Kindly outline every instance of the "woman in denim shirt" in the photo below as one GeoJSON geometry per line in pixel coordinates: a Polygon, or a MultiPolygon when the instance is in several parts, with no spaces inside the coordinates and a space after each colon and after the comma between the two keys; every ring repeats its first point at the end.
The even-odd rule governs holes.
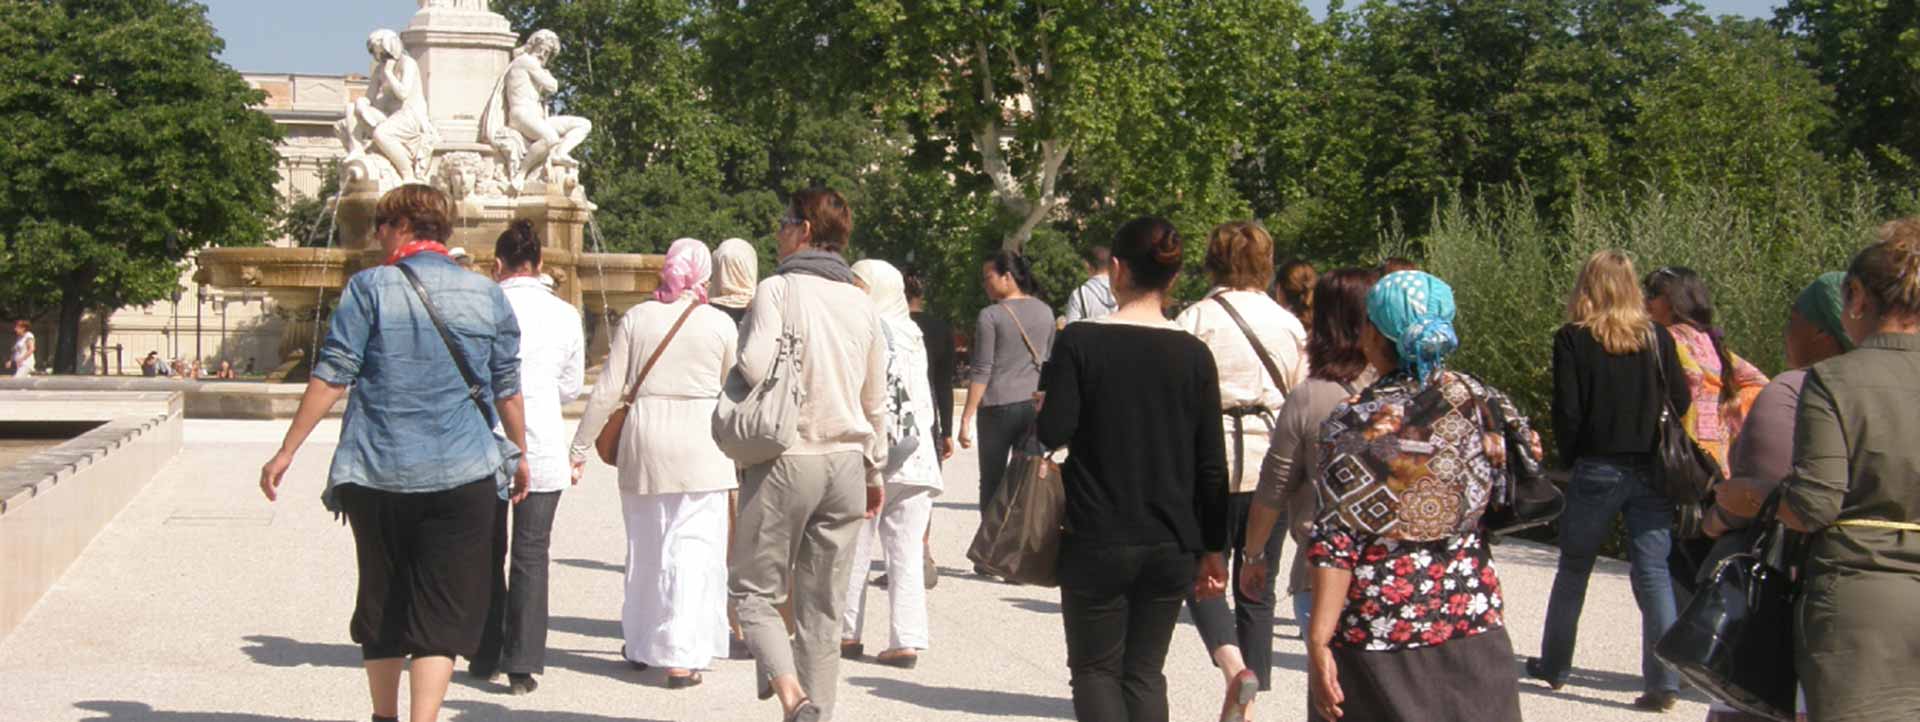
{"type": "Polygon", "coordinates": [[[442,192],[424,185],[406,185],[386,194],[376,207],[376,237],[388,255],[386,264],[357,273],[345,288],[298,411],[278,453],[261,470],[261,491],[272,501],[298,447],[343,394],[351,393],[323,499],[328,508],[345,514],[355,537],[360,582],[350,635],[361,647],[373,698],[375,722],[397,722],[400,674],[411,669],[411,721],[436,720],[457,655],[473,656],[478,649],[489,601],[491,536],[498,499],[525,497],[529,476],[524,456],[510,468],[492,430],[496,416],[515,446],[525,447],[524,413],[518,371],[519,326],[502,291],[492,280],[456,266],[443,243],[451,234],[451,203],[442,192]],[[399,265],[417,274],[480,383],[472,396],[445,343],[399,265]]]}

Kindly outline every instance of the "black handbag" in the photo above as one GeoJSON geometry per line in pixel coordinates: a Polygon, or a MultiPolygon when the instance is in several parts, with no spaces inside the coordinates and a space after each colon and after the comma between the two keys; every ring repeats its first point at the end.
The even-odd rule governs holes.
{"type": "Polygon", "coordinates": [[[1752,526],[1737,532],[1751,539],[1745,550],[1722,560],[1670,629],[1657,643],[1655,653],[1695,686],[1743,712],[1782,722],[1795,721],[1798,681],[1794,665],[1794,610],[1797,593],[1795,575],[1801,536],[1787,529],[1776,517],[1782,491],[1776,490],[1766,501],[1752,526]]]}
{"type": "Polygon", "coordinates": [[[1547,476],[1540,460],[1532,454],[1530,431],[1526,425],[1510,423],[1500,403],[1489,403],[1492,421],[1503,438],[1507,450],[1505,470],[1509,484],[1505,503],[1491,503],[1483,519],[1489,532],[1496,535],[1506,535],[1551,523],[1564,512],[1566,505],[1565,494],[1547,476]]]}
{"type": "Polygon", "coordinates": [[[1711,497],[1711,489],[1725,477],[1718,461],[1695,441],[1685,428],[1681,415],[1674,410],[1656,332],[1649,337],[1650,356],[1660,407],[1651,475],[1654,487],[1674,502],[1676,509],[1674,532],[1677,539],[1695,539],[1701,537],[1705,504],[1711,497]]]}

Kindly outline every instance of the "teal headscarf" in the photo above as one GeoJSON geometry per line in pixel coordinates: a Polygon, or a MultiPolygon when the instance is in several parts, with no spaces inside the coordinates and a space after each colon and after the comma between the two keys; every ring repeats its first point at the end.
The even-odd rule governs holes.
{"type": "Polygon", "coordinates": [[[1451,287],[1436,277],[1421,271],[1403,271],[1388,275],[1376,284],[1367,297],[1368,318],[1380,332],[1394,343],[1401,368],[1413,370],[1423,384],[1443,365],[1446,358],[1458,348],[1459,340],[1452,323],[1457,311],[1451,287]]]}
{"type": "Polygon", "coordinates": [[[1842,290],[1845,283],[1846,273],[1836,271],[1821,275],[1801,292],[1792,307],[1817,328],[1837,341],[1843,353],[1854,349],[1854,343],[1847,333],[1842,322],[1843,310],[1842,290]]]}

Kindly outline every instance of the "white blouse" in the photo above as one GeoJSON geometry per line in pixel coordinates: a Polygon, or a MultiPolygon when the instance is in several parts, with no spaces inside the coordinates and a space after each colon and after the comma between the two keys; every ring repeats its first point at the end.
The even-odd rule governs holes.
{"type": "Polygon", "coordinates": [[[1263,292],[1216,289],[1178,315],[1177,324],[1203,341],[1213,353],[1218,371],[1223,410],[1253,405],[1269,410],[1267,415],[1249,415],[1241,419],[1240,458],[1235,458],[1234,420],[1222,417],[1227,435],[1229,474],[1238,473],[1231,483],[1233,493],[1249,493],[1258,486],[1259,468],[1267,452],[1272,417],[1284,406],[1287,393],[1304,381],[1309,370],[1305,350],[1306,330],[1295,316],[1263,292]],[[1214,298],[1222,295],[1245,320],[1279,369],[1281,379],[1273,378],[1232,316],[1214,298]]]}
{"type": "Polygon", "coordinates": [[[572,484],[568,458],[568,439],[562,414],[562,405],[578,396],[582,390],[585,352],[580,312],[545,288],[537,278],[521,276],[507,279],[500,284],[521,329],[519,356],[528,447],[526,451],[531,477],[530,490],[534,492],[562,491],[572,484]]]}

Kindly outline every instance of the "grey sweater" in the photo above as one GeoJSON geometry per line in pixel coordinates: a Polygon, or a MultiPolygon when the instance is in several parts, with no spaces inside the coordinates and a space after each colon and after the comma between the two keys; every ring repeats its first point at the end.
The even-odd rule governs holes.
{"type": "Polygon", "coordinates": [[[971,381],[988,385],[980,403],[984,406],[997,406],[1031,400],[1039,385],[1041,368],[1051,353],[1055,328],[1052,310],[1045,302],[1028,297],[989,305],[979,313],[971,353],[971,381]],[[1022,338],[1022,329],[1034,347],[1032,353],[1022,338]]]}

